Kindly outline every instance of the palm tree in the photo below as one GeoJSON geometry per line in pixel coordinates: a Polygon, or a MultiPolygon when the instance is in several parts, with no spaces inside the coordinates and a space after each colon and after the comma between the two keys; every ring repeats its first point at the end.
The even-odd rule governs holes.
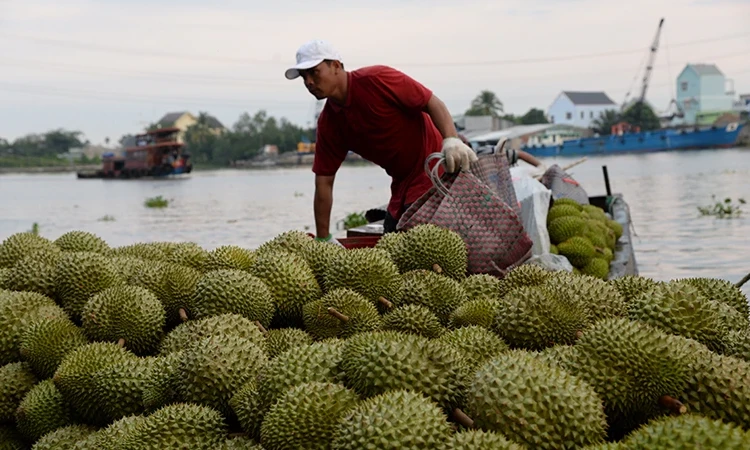
{"type": "Polygon", "coordinates": [[[495,117],[499,117],[504,112],[502,103],[494,92],[487,90],[483,90],[474,98],[469,109],[464,113],[471,116],[488,115],[495,117]]]}
{"type": "Polygon", "coordinates": [[[594,120],[591,124],[591,128],[597,133],[601,135],[609,135],[611,132],[611,127],[621,121],[620,114],[616,110],[610,109],[611,110],[606,110],[600,114],[600,116],[594,120]]]}

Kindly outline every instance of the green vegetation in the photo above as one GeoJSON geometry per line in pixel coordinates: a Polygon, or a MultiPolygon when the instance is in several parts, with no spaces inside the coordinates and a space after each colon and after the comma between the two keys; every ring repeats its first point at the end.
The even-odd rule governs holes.
{"type": "Polygon", "coordinates": [[[163,208],[168,206],[169,202],[169,201],[161,196],[157,196],[157,197],[148,198],[144,203],[146,207],[151,208],[163,208]]]}
{"type": "Polygon", "coordinates": [[[742,197],[738,199],[737,204],[733,203],[731,198],[725,198],[724,201],[716,201],[715,195],[712,195],[712,200],[714,200],[714,204],[706,206],[698,206],[697,208],[702,216],[714,216],[718,218],[736,218],[741,216],[741,206],[747,203],[742,197]]]}
{"type": "Polygon", "coordinates": [[[345,230],[365,225],[369,222],[366,220],[364,213],[350,213],[340,222],[340,226],[341,224],[345,230]]]}

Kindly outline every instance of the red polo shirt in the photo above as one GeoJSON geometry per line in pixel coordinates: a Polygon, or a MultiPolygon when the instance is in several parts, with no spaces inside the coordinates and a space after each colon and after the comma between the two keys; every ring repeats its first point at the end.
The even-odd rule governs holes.
{"type": "Polygon", "coordinates": [[[383,168],[392,177],[391,194],[388,211],[397,221],[403,212],[403,205],[412,203],[424,194],[432,185],[424,170],[424,162],[427,155],[441,151],[443,137],[424,110],[432,95],[431,91],[413,79],[398,70],[385,66],[372,66],[359,69],[348,73],[348,95],[343,107],[329,100],[319,116],[313,172],[324,177],[334,175],[350,150],[383,168]]]}

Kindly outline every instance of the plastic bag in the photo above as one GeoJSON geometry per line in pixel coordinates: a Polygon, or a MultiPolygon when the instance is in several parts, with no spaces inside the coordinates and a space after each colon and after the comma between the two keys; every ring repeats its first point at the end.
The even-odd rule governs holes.
{"type": "Polygon", "coordinates": [[[549,254],[550,250],[550,239],[546,224],[548,211],[551,197],[551,191],[538,181],[531,177],[521,168],[511,168],[512,180],[516,195],[520,202],[521,208],[521,218],[526,232],[529,236],[533,243],[532,250],[533,255],[549,254]]]}
{"type": "Polygon", "coordinates": [[[553,165],[545,172],[542,178],[542,184],[551,190],[553,199],[565,198],[569,198],[574,200],[581,204],[589,204],[588,194],[573,177],[557,165],[553,165]]]}

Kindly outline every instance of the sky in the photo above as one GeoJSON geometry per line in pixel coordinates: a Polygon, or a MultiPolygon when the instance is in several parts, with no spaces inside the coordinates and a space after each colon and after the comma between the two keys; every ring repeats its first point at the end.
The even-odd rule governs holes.
{"type": "Polygon", "coordinates": [[[445,102],[453,115],[462,114],[480,90],[493,90],[504,104],[505,112],[519,115],[534,107],[546,110],[561,90],[604,91],[617,103],[639,94],[643,65],[661,17],[665,20],[647,99],[659,110],[665,109],[674,95],[676,78],[687,63],[714,63],[733,81],[736,93],[750,93],[750,0],[463,0],[300,1],[206,0],[68,0],[64,1],[0,0],[0,137],[11,140],[23,135],[61,128],[81,131],[92,143],[115,142],[124,134],[137,132],[169,111],[207,111],[230,128],[244,111],[253,114],[261,109],[278,118],[283,117],[301,126],[311,126],[317,104],[299,80],[287,81],[283,75],[301,44],[310,39],[327,39],[341,52],[347,70],[374,64],[391,65],[420,81],[445,102]]]}

